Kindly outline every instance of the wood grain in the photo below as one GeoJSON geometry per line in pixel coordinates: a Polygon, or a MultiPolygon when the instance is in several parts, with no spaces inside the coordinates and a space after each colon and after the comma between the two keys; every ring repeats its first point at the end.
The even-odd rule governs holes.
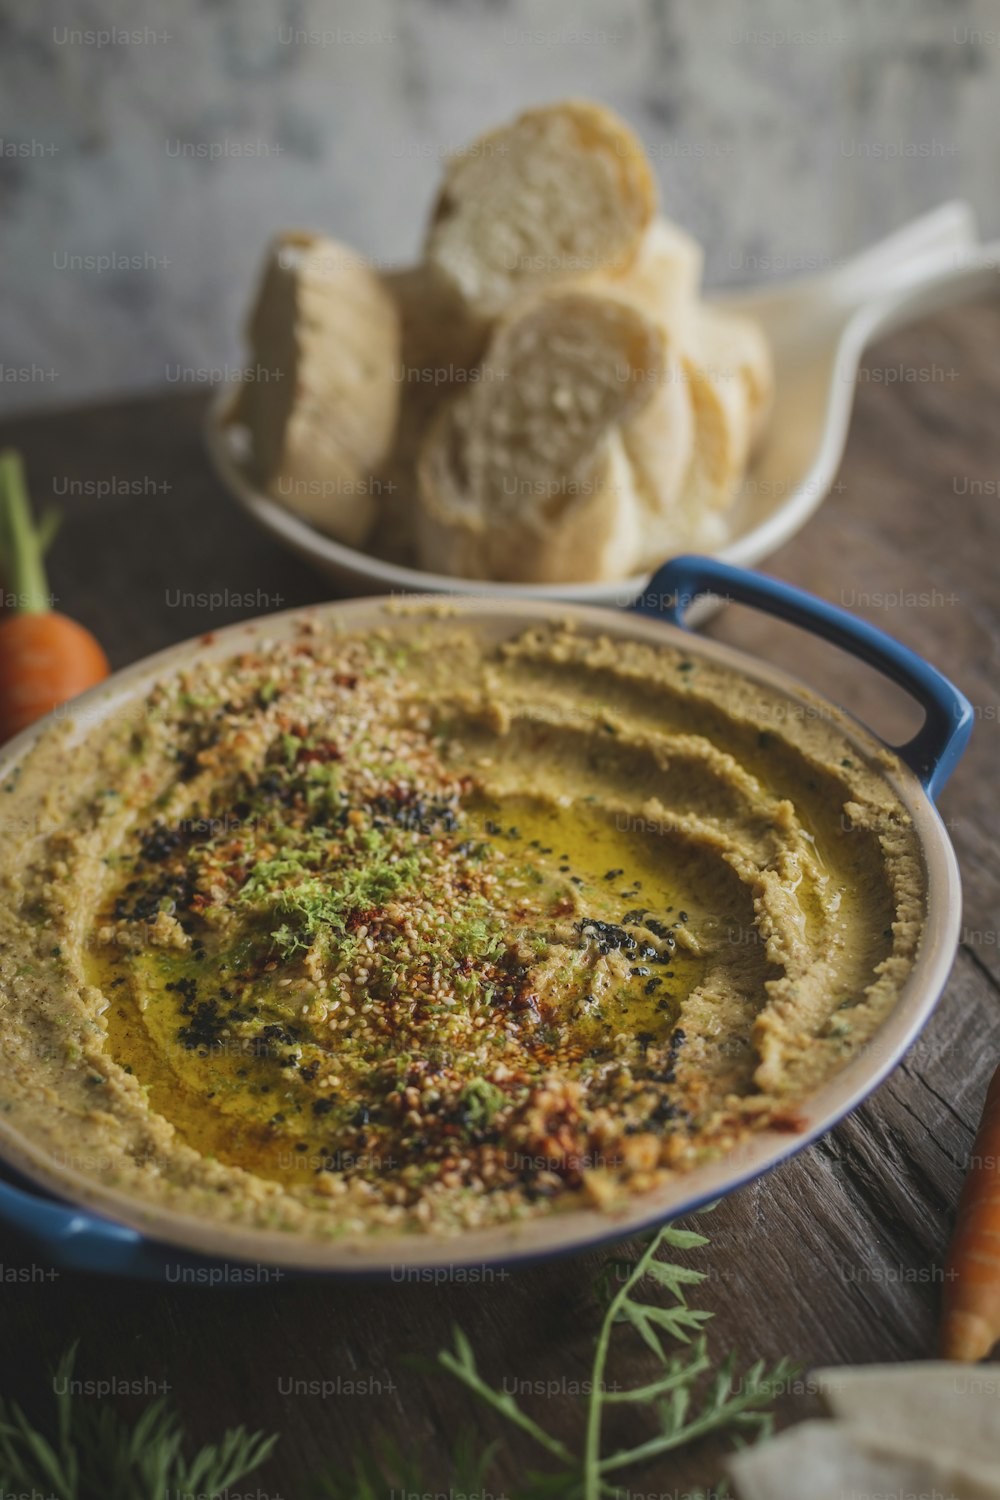
{"type": "MultiPolygon", "coordinates": [[[[852,607],[930,658],[967,691],[980,719],[969,754],[940,800],[966,883],[963,942],[948,990],[932,1021],[903,1064],[866,1104],[819,1144],[726,1200],[707,1222],[714,1246],[691,1259],[712,1273],[703,1295],[716,1314],[711,1336],[718,1350],[737,1344],[750,1358],[788,1354],[811,1364],[913,1358],[932,1352],[942,1253],[986,1081],[1000,1053],[1000,808],[997,796],[1000,605],[1000,306],[984,301],[927,322],[874,349],[857,392],[856,415],[837,488],[812,523],[768,564],[769,570],[852,607]]],[[[461,1424],[490,1436],[496,1428],[453,1383],[409,1369],[401,1354],[434,1354],[457,1321],[470,1333],[490,1380],[551,1382],[557,1394],[524,1397],[545,1425],[566,1438],[580,1430],[579,1400],[565,1388],[586,1379],[597,1314],[591,1294],[600,1257],[592,1254],[464,1284],[283,1282],[250,1288],[124,1283],[49,1272],[10,1236],[3,1238],[2,1347],[19,1352],[24,1402],[34,1413],[46,1397],[44,1364],[80,1337],[82,1374],[164,1380],[197,1434],[206,1437],[237,1420],[283,1432],[281,1449],[256,1482],[266,1494],[300,1495],[303,1476],[383,1428],[425,1455],[440,1487],[448,1487],[445,1449],[461,1424]],[[364,1388],[327,1397],[289,1393],[289,1382],[341,1378],[364,1388]]],[[[311,602],[326,595],[326,584],[259,534],[220,493],[201,450],[201,399],[174,396],[7,423],[3,438],[26,452],[35,494],[83,486],[61,498],[68,517],[50,566],[58,604],[96,630],[117,666],[187,636],[270,609],[311,602]]],[[[902,708],[879,680],[835,652],[760,617],[730,610],[710,631],[787,664],[880,727],[902,708]]],[[[661,1464],[635,1479],[642,1491],[671,1493],[718,1475],[720,1452],[707,1445],[681,1464],[661,1464]]],[[[492,1481],[498,1495],[539,1455],[517,1437],[506,1445],[492,1481]]],[[[641,1376],[648,1360],[623,1337],[624,1371],[641,1376]]],[[[785,1416],[808,1412],[809,1396],[797,1392],[782,1403],[785,1416]]]]}

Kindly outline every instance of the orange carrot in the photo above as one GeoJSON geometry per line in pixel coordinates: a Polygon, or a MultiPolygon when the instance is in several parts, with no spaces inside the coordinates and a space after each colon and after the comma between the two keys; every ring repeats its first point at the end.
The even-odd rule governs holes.
{"type": "Polygon", "coordinates": [[[33,521],[25,487],[22,463],[18,454],[10,451],[0,454],[0,561],[14,608],[0,619],[0,742],[108,676],[109,665],[104,652],[89,630],[66,616],[51,609],[43,559],[45,539],[52,531],[51,516],[37,526],[33,521]]]}
{"type": "Polygon", "coordinates": [[[940,1346],[942,1358],[974,1362],[987,1356],[1000,1335],[1000,1066],[990,1082],[967,1174],[960,1197],[956,1222],[946,1264],[943,1299],[943,1317],[940,1346]]]}

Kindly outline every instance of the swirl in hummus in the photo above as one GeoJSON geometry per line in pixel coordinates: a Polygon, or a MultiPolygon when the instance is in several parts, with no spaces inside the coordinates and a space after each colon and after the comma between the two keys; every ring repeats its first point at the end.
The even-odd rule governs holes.
{"type": "Polygon", "coordinates": [[[486,646],[459,621],[420,615],[352,636],[305,617],[293,639],[261,643],[230,660],[201,659],[80,737],[66,724],[47,731],[0,791],[6,831],[0,863],[0,1019],[7,1062],[0,1091],[4,1120],[39,1152],[144,1199],[245,1225],[331,1237],[379,1228],[461,1230],[586,1202],[610,1206],[735,1145],[750,1130],[793,1127],[800,1103],[869,1040],[892,1006],[920,946],[925,878],[915,834],[876,754],[862,753],[833,719],[678,650],[547,625],[486,646]]]}

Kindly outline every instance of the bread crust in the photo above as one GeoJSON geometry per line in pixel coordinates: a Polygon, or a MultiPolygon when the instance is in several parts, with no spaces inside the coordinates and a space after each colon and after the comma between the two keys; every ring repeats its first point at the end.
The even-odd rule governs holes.
{"type": "Polygon", "coordinates": [[[374,483],[379,506],[369,540],[377,554],[396,563],[410,563],[414,557],[417,502],[417,461],[421,445],[439,410],[451,395],[470,384],[483,353],[485,331],[466,323],[454,299],[426,265],[419,264],[384,273],[382,283],[396,305],[400,321],[400,356],[396,373],[399,405],[395,435],[389,453],[378,468],[374,483]]]}
{"type": "Polygon", "coordinates": [[[270,246],[247,329],[256,380],[243,384],[233,415],[250,429],[255,477],[274,498],[327,533],[353,546],[367,537],[377,505],[370,476],[387,458],[394,438],[399,401],[400,318],[395,303],[375,271],[357,253],[334,240],[301,230],[279,235],[270,246]]]}
{"type": "Polygon", "coordinates": [[[731,370],[745,387],[750,417],[750,447],[751,453],[766,429],[773,405],[774,389],[773,359],[769,343],[760,325],[751,318],[723,307],[701,304],[689,334],[689,342],[703,360],[720,370],[731,370]]]}
{"type": "Polygon", "coordinates": [[[679,226],[661,216],[652,222],[645,234],[635,261],[616,286],[618,294],[627,297],[663,324],[675,339],[684,335],[690,330],[698,308],[704,257],[702,249],[696,240],[679,226]]]}

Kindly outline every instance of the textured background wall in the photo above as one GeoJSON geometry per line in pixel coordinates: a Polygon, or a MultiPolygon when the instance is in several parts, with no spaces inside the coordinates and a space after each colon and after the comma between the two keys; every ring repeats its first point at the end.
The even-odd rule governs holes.
{"type": "Polygon", "coordinates": [[[239,357],[238,322],[264,242],[275,228],[295,224],[332,231],[383,263],[413,256],[444,153],[523,106],[579,92],[614,105],[641,131],[660,173],[666,209],[706,241],[711,283],[757,280],[823,266],[948,196],[968,195],[988,233],[1000,232],[1000,7],[995,0],[511,0],[182,0],[155,7],[100,0],[61,4],[2,0],[0,14],[0,403],[9,410],[192,381],[239,357]]]}

